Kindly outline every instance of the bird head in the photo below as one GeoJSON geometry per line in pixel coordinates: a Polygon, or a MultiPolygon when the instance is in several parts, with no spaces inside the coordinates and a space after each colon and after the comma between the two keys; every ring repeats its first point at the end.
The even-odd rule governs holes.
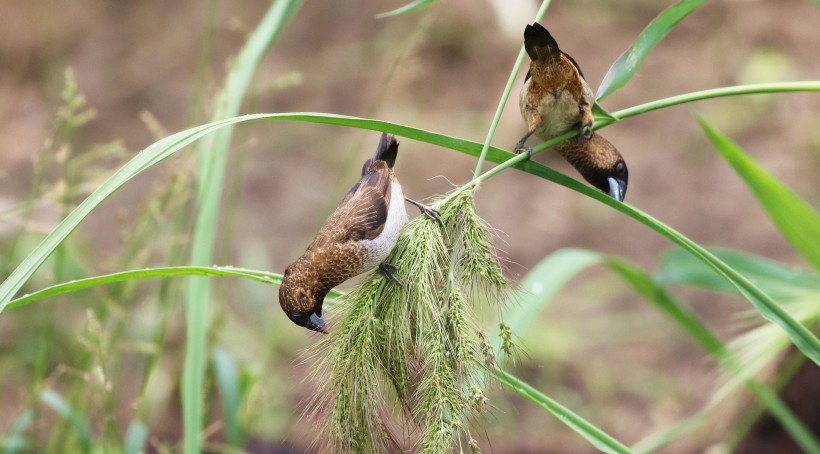
{"type": "Polygon", "coordinates": [[[307,329],[327,334],[328,332],[323,318],[315,312],[310,313],[298,312],[286,312],[286,314],[292,322],[307,329]]]}
{"type": "Polygon", "coordinates": [[[577,140],[571,139],[557,146],[556,149],[590,184],[619,201],[624,200],[628,184],[628,168],[623,158],[616,148],[607,140],[594,132],[589,140],[577,140]]]}
{"type": "Polygon", "coordinates": [[[324,333],[328,332],[326,328],[324,320],[321,315],[325,294],[319,294],[311,290],[309,286],[304,285],[290,273],[290,266],[285,274],[283,281],[279,289],[279,299],[280,305],[288,318],[295,324],[310,330],[324,333]]]}

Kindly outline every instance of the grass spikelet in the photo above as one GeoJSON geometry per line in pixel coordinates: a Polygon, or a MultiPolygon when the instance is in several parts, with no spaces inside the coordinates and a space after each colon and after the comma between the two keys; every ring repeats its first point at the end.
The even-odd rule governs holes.
{"type": "Polygon", "coordinates": [[[466,285],[480,284],[485,285],[490,289],[502,289],[508,286],[503,275],[497,252],[493,244],[490,229],[486,222],[476,214],[474,199],[476,186],[464,186],[450,196],[450,201],[441,208],[441,217],[453,241],[452,247],[456,250],[456,276],[466,285]]]}
{"type": "Polygon", "coordinates": [[[493,361],[488,341],[478,326],[471,308],[476,289],[499,289],[506,286],[487,224],[476,215],[473,200],[474,188],[463,188],[437,204],[445,227],[421,215],[406,226],[387,262],[397,266],[396,275],[403,285],[395,285],[376,272],[345,297],[339,323],[331,328],[332,333],[319,343],[313,355],[319,365],[315,374],[321,385],[312,406],[314,413],[324,420],[322,427],[327,439],[321,452],[394,452],[411,447],[419,452],[436,453],[450,451],[459,440],[470,441],[466,426],[470,416],[488,406],[482,387],[486,382],[488,367],[493,361]],[[406,425],[401,437],[395,428],[399,414],[406,425]]]}

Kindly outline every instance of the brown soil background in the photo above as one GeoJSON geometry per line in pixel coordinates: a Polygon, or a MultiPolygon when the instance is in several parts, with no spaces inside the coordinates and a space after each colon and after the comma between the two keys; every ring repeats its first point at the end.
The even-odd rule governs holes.
{"type": "MultiPolygon", "coordinates": [[[[521,43],[521,31],[538,6],[534,3],[506,5],[503,18],[486,2],[450,0],[419,13],[377,21],[373,16],[404,2],[306,2],[262,63],[242,113],[304,111],[326,112],[376,118],[482,142],[521,43]]],[[[32,160],[41,150],[58,108],[64,68],[73,67],[80,88],[98,115],[74,140],[74,153],[81,154],[93,144],[121,140],[132,154],[156,140],[139,115],[148,111],[169,133],[206,120],[208,108],[192,107],[206,15],[205,4],[194,1],[55,1],[5,0],[0,8],[0,208],[24,200],[32,172],[32,160]]],[[[631,178],[626,200],[702,244],[739,249],[798,266],[807,266],[778,233],[747,188],[715,151],[691,116],[695,111],[735,139],[763,166],[815,206],[819,206],[820,95],[801,93],[712,100],[658,111],[618,123],[601,131],[627,158],[631,178]]],[[[526,354],[514,370],[541,390],[574,409],[625,443],[632,443],[703,408],[717,385],[715,365],[662,316],[610,273],[594,270],[573,281],[520,340],[526,354]]],[[[280,271],[298,255],[350,185],[379,138],[375,132],[311,124],[260,122],[241,126],[235,134],[230,181],[235,194],[227,199],[236,221],[221,240],[221,263],[280,271]]],[[[740,83],[820,79],[820,8],[805,0],[743,1],[710,2],[682,22],[649,56],[633,80],[602,104],[610,111],[677,94],[740,83]]],[[[672,244],[640,224],[581,195],[520,172],[507,171],[483,185],[478,198],[478,212],[500,232],[510,278],[518,279],[550,253],[565,247],[586,248],[628,259],[651,271],[672,244]]],[[[253,427],[260,453],[280,442],[296,453],[305,450],[313,428],[299,416],[301,399],[312,389],[296,353],[313,339],[283,321],[273,290],[264,289],[255,305],[231,300],[223,302],[238,324],[217,342],[229,350],[243,351],[230,341],[278,329],[277,339],[288,343],[263,372],[267,393],[285,396],[261,401],[253,427]]],[[[555,1],[543,22],[578,63],[595,89],[609,67],[667,2],[645,0],[604,2],[555,1]]],[[[591,448],[568,429],[531,404],[497,388],[490,395],[494,410],[475,430],[485,452],[590,452],[591,448]]],[[[191,154],[170,159],[114,196],[70,238],[89,245],[90,254],[108,258],[119,254],[122,226],[145,200],[148,190],[178,168],[192,165],[191,154]]],[[[408,196],[421,199],[470,180],[475,158],[404,139],[397,168],[408,196]]],[[[209,100],[221,84],[226,61],[237,51],[268,5],[264,0],[220,3],[203,78],[209,100]]],[[[737,313],[749,307],[743,300],[684,290],[675,293],[726,339],[738,333],[737,313]]],[[[664,452],[695,452],[720,443],[735,410],[723,408],[714,411],[716,423],[672,445],[664,452]]],[[[525,130],[515,101],[509,102],[492,144],[509,149],[525,130]]],[[[169,442],[179,436],[175,401],[170,399],[150,422],[153,436],[169,442]]],[[[15,415],[25,396],[13,380],[4,385],[3,415],[15,415]]],[[[536,159],[579,179],[561,158],[546,152],[536,159]]],[[[38,225],[47,230],[59,220],[59,210],[38,212],[38,225]]],[[[171,380],[181,364],[181,350],[169,355],[171,380]]],[[[0,430],[7,431],[13,416],[0,417],[0,430]]],[[[214,284],[226,295],[235,281],[214,284]]],[[[4,313],[0,332],[14,329],[4,313]]],[[[113,271],[102,262],[93,274],[113,271]]]]}

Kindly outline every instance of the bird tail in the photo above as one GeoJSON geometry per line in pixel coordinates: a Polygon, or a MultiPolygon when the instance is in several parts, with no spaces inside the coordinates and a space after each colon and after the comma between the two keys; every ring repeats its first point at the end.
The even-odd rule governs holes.
{"type": "Polygon", "coordinates": [[[560,51],[557,43],[548,31],[543,26],[536,22],[531,25],[527,25],[524,32],[524,45],[527,53],[533,61],[547,61],[560,56],[560,51]]]}
{"type": "Polygon", "coordinates": [[[394,136],[383,133],[380,140],[377,150],[374,157],[374,160],[381,160],[386,162],[391,169],[394,165],[397,157],[399,143],[394,136]]]}
{"type": "Polygon", "coordinates": [[[387,164],[388,168],[392,168],[396,161],[399,143],[394,136],[383,133],[380,139],[379,145],[373,158],[368,159],[364,164],[362,168],[362,177],[369,173],[372,165],[377,161],[383,161],[387,164]]]}

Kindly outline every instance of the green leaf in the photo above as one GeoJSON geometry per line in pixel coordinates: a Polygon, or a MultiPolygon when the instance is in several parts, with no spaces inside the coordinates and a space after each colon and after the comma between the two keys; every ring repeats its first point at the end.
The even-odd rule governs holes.
{"type": "MultiPolygon", "coordinates": [[[[560,289],[573,277],[581,271],[592,265],[600,263],[600,254],[587,250],[567,248],[556,251],[540,262],[527,274],[517,291],[510,300],[514,302],[504,314],[504,322],[516,333],[522,333],[539,312],[545,308],[560,289]]],[[[506,353],[501,349],[502,342],[497,327],[492,337],[495,358],[500,365],[503,361],[506,353]]]]}
{"type": "MultiPolygon", "coordinates": [[[[736,251],[710,248],[710,252],[742,274],[772,297],[785,300],[803,296],[809,293],[816,293],[820,287],[820,274],[808,272],[788,267],[774,261],[762,257],[736,251]]],[[[738,294],[737,289],[705,264],[683,250],[673,249],[665,254],[655,274],[655,280],[662,285],[678,284],[694,286],[709,290],[738,294]]]]}
{"type": "Polygon", "coordinates": [[[40,396],[41,401],[46,405],[50,407],[62,417],[68,421],[70,426],[77,437],[79,442],[80,448],[83,453],[90,453],[92,444],[90,428],[87,422],[77,413],[73,409],[69,403],[59,394],[55,391],[47,388],[41,391],[40,396]]]}
{"type": "Polygon", "coordinates": [[[599,104],[595,102],[592,108],[592,112],[595,118],[596,122],[602,120],[606,120],[610,122],[618,121],[619,119],[605,109],[599,104]]]}
{"type": "Polygon", "coordinates": [[[689,308],[681,304],[653,281],[651,276],[638,267],[624,260],[615,257],[605,256],[603,262],[630,284],[638,292],[674,321],[685,333],[706,351],[720,360],[725,355],[726,350],[723,344],[717,336],[713,334],[689,308]]]}
{"type": "MultiPolygon", "coordinates": [[[[126,164],[96,190],[59,224],[11,274],[0,286],[0,310],[4,309],[10,299],[60,242],[103,200],[139,173],[166,158],[187,145],[215,130],[231,124],[260,119],[297,121],[332,124],[386,132],[440,146],[476,156],[481,153],[481,144],[428,131],[378,120],[364,119],[339,115],[308,113],[290,113],[286,114],[255,114],[214,122],[177,133],[155,143],[126,164]]],[[[524,158],[491,146],[487,155],[488,160],[501,163],[510,160],[517,160],[514,167],[569,188],[583,194],[615,209],[642,223],[678,244],[717,271],[738,288],[743,290],[746,297],[765,317],[781,326],[800,350],[815,362],[820,362],[820,341],[786,313],[767,295],[730,267],[710,253],[678,232],[645,213],[627,204],[619,202],[606,195],[567,176],[534,161],[518,162],[524,158]]]]}
{"type": "Polygon", "coordinates": [[[148,437],[148,429],[144,422],[136,420],[131,422],[127,430],[124,443],[124,454],[140,454],[146,452],[146,448],[148,437]]]}
{"type": "Polygon", "coordinates": [[[25,434],[34,421],[34,412],[30,409],[25,409],[14,422],[11,428],[10,434],[2,439],[3,454],[15,454],[19,452],[29,452],[30,443],[25,434]]]}
{"type": "Polygon", "coordinates": [[[675,4],[665,9],[643,30],[631,47],[620,56],[609,69],[597,91],[597,100],[600,101],[624,86],[633,76],[653,48],[682,20],[706,1],[704,0],[682,0],[675,4]]]}
{"type": "MultiPolygon", "coordinates": [[[[203,421],[203,406],[206,339],[209,322],[210,280],[192,277],[186,290],[186,349],[181,390],[183,409],[184,437],[184,451],[188,454],[198,454],[201,450],[201,436],[203,421]]],[[[212,259],[228,152],[233,130],[231,125],[202,140],[197,146],[197,200],[199,207],[197,211],[193,235],[190,264],[203,266],[212,263],[212,259]]],[[[225,85],[215,101],[216,108],[211,118],[218,120],[237,115],[248,87],[258,65],[268,48],[299,9],[304,0],[280,0],[272,3],[270,7],[239,53],[227,76],[225,85]]]]}
{"type": "Polygon", "coordinates": [[[817,269],[820,270],[820,214],[807,203],[760,166],[746,154],[742,148],[728,137],[707,123],[703,118],[696,118],[723,157],[729,162],[750,188],[782,234],[803,257],[817,269]]]}
{"type": "Polygon", "coordinates": [[[405,5],[390,11],[378,14],[376,16],[377,19],[401,15],[422,10],[432,5],[437,0],[415,0],[405,5]]]}
{"type": "Polygon", "coordinates": [[[597,449],[606,453],[632,453],[630,449],[606,433],[567,408],[556,402],[516,377],[501,369],[496,367],[493,372],[499,381],[514,391],[548,411],[560,421],[565,424],[588,441],[597,449]]]}
{"type": "MultiPolygon", "coordinates": [[[[263,283],[279,285],[282,278],[280,274],[230,267],[172,267],[132,270],[70,281],[54,285],[20,297],[9,302],[7,308],[10,309],[19,307],[57,295],[74,292],[98,286],[126,281],[164,277],[187,276],[228,276],[249,278],[263,283]]],[[[331,298],[338,298],[342,293],[334,290],[327,295],[331,298]]]]}
{"type": "Polygon", "coordinates": [[[244,438],[239,421],[239,410],[243,393],[240,382],[238,370],[235,362],[228,352],[221,350],[216,350],[213,355],[213,366],[216,378],[216,382],[220,393],[225,421],[225,426],[228,442],[232,447],[241,448],[244,446],[244,438]]]}

